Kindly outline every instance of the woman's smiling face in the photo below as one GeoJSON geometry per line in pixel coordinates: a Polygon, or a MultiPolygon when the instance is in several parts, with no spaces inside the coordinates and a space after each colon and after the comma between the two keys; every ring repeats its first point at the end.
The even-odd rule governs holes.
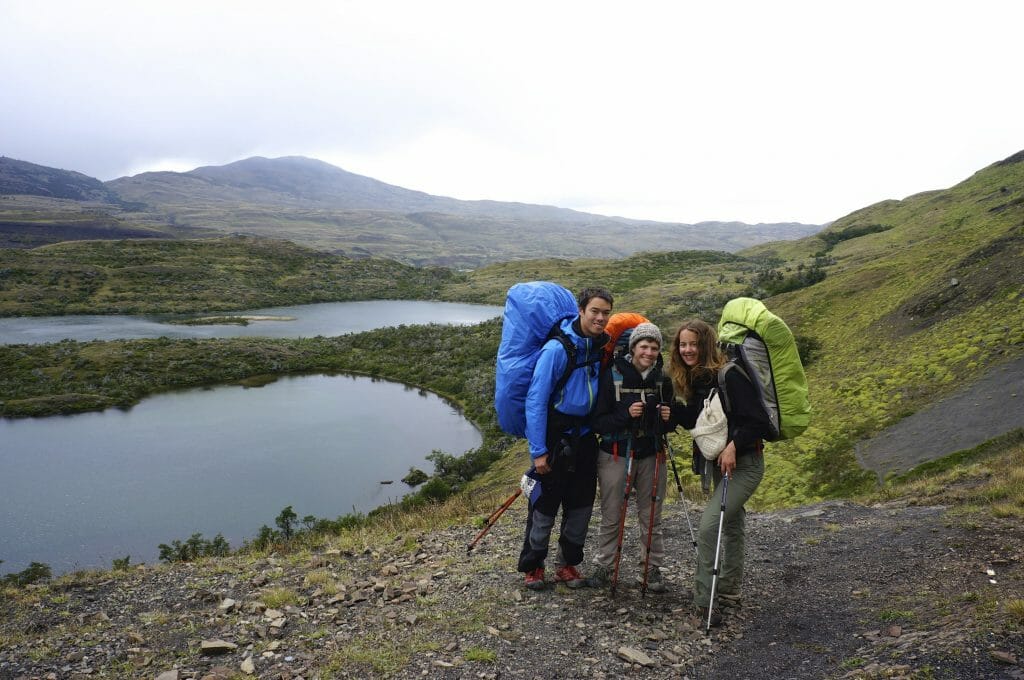
{"type": "Polygon", "coordinates": [[[660,352],[660,344],[651,340],[645,339],[636,342],[632,351],[633,362],[638,370],[644,371],[652,367],[655,363],[660,352]]]}
{"type": "Polygon", "coordinates": [[[686,366],[691,368],[698,365],[700,360],[699,351],[699,337],[694,331],[688,330],[682,330],[678,336],[677,350],[681,359],[686,366]]]}

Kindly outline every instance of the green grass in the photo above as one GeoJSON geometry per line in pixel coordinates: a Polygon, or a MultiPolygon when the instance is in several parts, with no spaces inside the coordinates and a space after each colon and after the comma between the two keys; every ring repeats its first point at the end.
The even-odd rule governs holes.
{"type": "Polygon", "coordinates": [[[464,660],[487,663],[494,663],[497,659],[497,654],[492,650],[479,647],[468,647],[463,654],[464,660]]]}
{"type": "Polygon", "coordinates": [[[898,621],[909,621],[914,619],[916,615],[914,611],[907,610],[888,609],[880,611],[877,618],[883,622],[890,623],[898,621]]]}
{"type": "Polygon", "coordinates": [[[1008,600],[1004,605],[1004,608],[1011,621],[1018,626],[1024,626],[1024,599],[1016,598],[1008,600]]]}
{"type": "Polygon", "coordinates": [[[298,604],[302,598],[293,590],[289,588],[279,587],[272,587],[264,590],[260,596],[262,602],[272,609],[278,609],[285,606],[298,604]]]}

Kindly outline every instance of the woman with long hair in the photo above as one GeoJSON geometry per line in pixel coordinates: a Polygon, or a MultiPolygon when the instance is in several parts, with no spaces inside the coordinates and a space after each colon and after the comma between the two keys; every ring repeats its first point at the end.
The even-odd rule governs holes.
{"type": "MultiPolygon", "coordinates": [[[[698,557],[693,596],[699,615],[714,626],[721,625],[722,617],[717,607],[709,612],[719,519],[722,523],[722,553],[719,560],[716,600],[725,604],[739,606],[745,551],[745,504],[756,490],[764,474],[763,439],[771,431],[767,415],[759,404],[754,388],[743,371],[734,368],[725,372],[724,387],[728,397],[728,444],[710,466],[714,485],[714,492],[702,515],[698,540],[698,557]],[[729,484],[725,510],[721,513],[722,477],[728,477],[729,484]]],[[[687,429],[692,429],[710,391],[718,386],[719,372],[728,360],[719,347],[716,329],[698,318],[682,322],[671,343],[669,369],[675,393],[686,402],[674,405],[674,419],[687,429]]],[[[705,458],[694,444],[694,460],[703,466],[705,458]]]]}

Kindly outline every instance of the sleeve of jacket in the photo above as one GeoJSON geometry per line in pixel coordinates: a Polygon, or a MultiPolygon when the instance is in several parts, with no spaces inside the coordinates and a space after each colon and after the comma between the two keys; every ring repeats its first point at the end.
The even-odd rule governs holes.
{"type": "Polygon", "coordinates": [[[625,430],[629,425],[628,411],[624,415],[615,397],[614,377],[610,367],[606,367],[601,371],[597,402],[592,421],[593,429],[600,434],[609,435],[625,430]]]}
{"type": "Polygon", "coordinates": [[[546,441],[547,433],[548,411],[553,389],[566,367],[568,360],[565,350],[556,340],[550,340],[541,350],[536,363],[525,403],[526,433],[531,457],[535,458],[547,453],[546,441]]]}
{"type": "Polygon", "coordinates": [[[728,392],[731,409],[728,415],[730,434],[739,451],[751,448],[758,439],[764,439],[771,431],[767,416],[759,405],[756,392],[749,380],[740,370],[727,371],[725,388],[728,392]]]}
{"type": "Polygon", "coordinates": [[[680,426],[688,430],[695,426],[697,418],[704,404],[693,398],[689,404],[676,400],[672,400],[672,414],[670,420],[671,427],[680,426]]]}
{"type": "Polygon", "coordinates": [[[675,430],[680,423],[677,419],[678,410],[674,396],[674,391],[671,380],[666,378],[662,383],[661,398],[661,403],[670,405],[671,414],[669,420],[664,426],[665,432],[671,432],[675,430]]]}

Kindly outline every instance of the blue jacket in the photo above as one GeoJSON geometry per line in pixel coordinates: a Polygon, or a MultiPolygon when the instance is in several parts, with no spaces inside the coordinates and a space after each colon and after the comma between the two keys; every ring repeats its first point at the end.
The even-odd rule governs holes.
{"type": "MultiPolygon", "coordinates": [[[[578,318],[563,321],[561,327],[577,348],[576,364],[580,364],[586,359],[587,365],[572,372],[563,389],[556,395],[552,394],[568,363],[568,354],[558,339],[549,340],[540,351],[525,402],[526,432],[531,457],[536,458],[547,453],[548,407],[570,416],[581,417],[589,416],[596,404],[599,382],[599,358],[608,339],[607,334],[595,339],[584,337],[579,330],[578,318]]],[[[589,424],[584,423],[580,434],[590,432],[589,424]]]]}

